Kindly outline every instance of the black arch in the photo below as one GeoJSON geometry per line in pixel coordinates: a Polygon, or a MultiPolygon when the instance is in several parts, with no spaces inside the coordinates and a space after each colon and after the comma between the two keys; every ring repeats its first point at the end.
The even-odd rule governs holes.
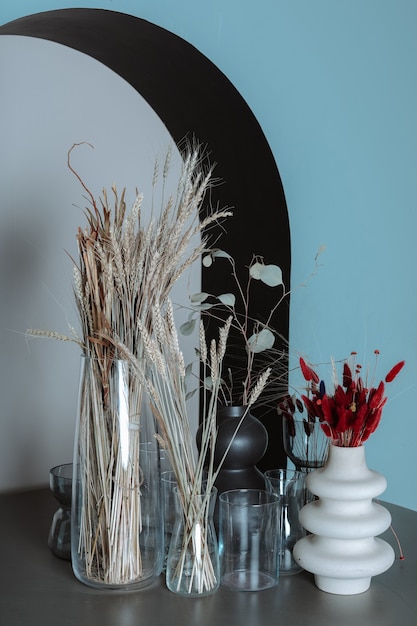
{"type": "MultiPolygon", "coordinates": [[[[0,27],[0,33],[34,37],[49,40],[75,49],[100,61],[128,82],[153,108],[178,144],[186,137],[195,137],[208,146],[211,160],[216,163],[216,174],[223,182],[213,190],[212,201],[222,206],[235,206],[235,216],[227,222],[227,232],[222,235],[221,244],[236,260],[238,267],[244,268],[250,261],[253,253],[263,255],[266,261],[280,265],[283,271],[285,285],[290,286],[290,235],[286,203],[280,176],[272,153],[260,126],[247,104],[226,76],[206,57],[186,41],[170,32],[149,22],[127,14],[99,9],[64,9],[44,12],[20,18],[0,27]]],[[[270,444],[262,464],[263,468],[280,466],[285,460],[282,446],[281,425],[274,410],[260,416],[269,431],[270,444]]],[[[233,287],[226,276],[211,271],[203,274],[203,289],[211,293],[230,291],[233,287]]],[[[284,338],[288,340],[289,318],[289,301],[274,314],[273,325],[284,338]]],[[[261,318],[266,315],[274,302],[274,296],[266,297],[264,289],[253,313],[261,318]]]]}

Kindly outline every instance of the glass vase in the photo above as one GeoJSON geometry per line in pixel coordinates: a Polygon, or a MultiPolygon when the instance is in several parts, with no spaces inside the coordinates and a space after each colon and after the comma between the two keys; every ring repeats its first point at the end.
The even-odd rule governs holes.
{"type": "Polygon", "coordinates": [[[279,567],[280,575],[291,575],[300,572],[302,568],[294,559],[292,554],[295,543],[306,534],[299,520],[299,514],[301,509],[305,503],[305,481],[306,473],[301,471],[277,468],[265,471],[265,478],[267,490],[279,497],[280,535],[279,560],[279,567]]]}
{"type": "Polygon", "coordinates": [[[159,449],[154,436],[154,422],[145,392],[137,377],[133,376],[127,361],[115,359],[105,362],[83,356],[81,365],[78,412],[74,452],[71,531],[71,554],[74,573],[80,581],[92,587],[110,589],[139,588],[147,585],[161,572],[163,559],[163,530],[161,509],[159,449]]]}
{"type": "Polygon", "coordinates": [[[174,470],[168,470],[161,473],[162,503],[164,538],[164,569],[166,572],[166,566],[169,548],[171,542],[172,534],[176,519],[177,511],[176,501],[177,497],[176,491],[178,484],[174,470]]]}
{"type": "Polygon", "coordinates": [[[71,504],[73,464],[68,463],[53,467],[50,471],[49,476],[49,482],[51,491],[59,503],[59,508],[54,514],[48,537],[48,544],[55,555],[63,559],[71,560],[71,504]]]}
{"type": "Polygon", "coordinates": [[[279,501],[278,496],[265,490],[255,489],[238,489],[224,492],[219,496],[220,508],[219,551],[220,555],[221,585],[231,590],[238,591],[259,591],[271,588],[278,584],[279,576],[279,501]]]}
{"type": "Polygon", "coordinates": [[[314,469],[321,467],[325,464],[327,458],[329,441],[322,429],[321,425],[318,421],[314,422],[304,419],[297,420],[283,417],[283,440],[285,452],[294,465],[297,470],[308,472],[314,469]]]}
{"type": "Polygon", "coordinates": [[[176,517],[167,558],[166,573],[166,583],[169,590],[177,594],[188,597],[205,596],[213,593],[218,589],[220,580],[218,545],[216,533],[213,521],[213,515],[217,492],[215,487],[210,493],[194,494],[190,493],[184,494],[176,487],[176,517]]]}

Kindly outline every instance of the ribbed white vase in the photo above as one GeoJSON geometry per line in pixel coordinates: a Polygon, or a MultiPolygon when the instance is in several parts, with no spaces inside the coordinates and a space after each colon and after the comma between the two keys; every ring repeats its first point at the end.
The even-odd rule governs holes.
{"type": "Polygon", "coordinates": [[[310,473],[305,481],[309,489],[318,499],[304,506],[300,513],[301,524],[311,533],[297,542],[292,555],[302,568],[314,574],[317,587],[325,592],[344,595],[363,593],[369,588],[372,577],[386,571],[392,565],[395,556],[392,547],[386,542],[376,537],[387,529],[391,522],[391,514],[382,506],[372,501],[386,489],[386,479],[380,474],[367,467],[364,446],[354,447],[339,447],[330,445],[328,461],[325,466],[310,473]]]}

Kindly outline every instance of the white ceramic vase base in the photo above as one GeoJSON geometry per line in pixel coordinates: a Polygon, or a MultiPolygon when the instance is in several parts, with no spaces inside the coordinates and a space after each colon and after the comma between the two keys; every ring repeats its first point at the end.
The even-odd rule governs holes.
{"type": "Polygon", "coordinates": [[[385,508],[374,502],[373,498],[381,494],[386,489],[386,481],[384,477],[368,468],[365,459],[365,450],[363,446],[355,448],[330,446],[328,463],[324,467],[310,473],[307,478],[307,486],[319,499],[304,506],[300,513],[300,522],[311,534],[299,540],[294,547],[293,554],[295,561],[304,569],[314,574],[316,586],[324,592],[342,595],[350,595],[362,593],[369,589],[372,577],[382,573],[391,567],[395,557],[394,551],[388,543],[376,537],[387,529],[391,522],[391,515],[385,508]]]}
{"type": "Polygon", "coordinates": [[[344,595],[352,595],[364,593],[369,589],[371,582],[371,577],[354,579],[339,579],[317,575],[315,575],[314,578],[316,586],[322,591],[333,594],[344,595]]]}
{"type": "Polygon", "coordinates": [[[395,557],[392,547],[384,541],[378,538],[366,538],[354,540],[348,539],[334,539],[309,535],[296,544],[294,557],[306,570],[314,573],[316,586],[324,592],[342,595],[350,595],[362,593],[368,590],[372,577],[382,573],[391,567],[395,557]]]}

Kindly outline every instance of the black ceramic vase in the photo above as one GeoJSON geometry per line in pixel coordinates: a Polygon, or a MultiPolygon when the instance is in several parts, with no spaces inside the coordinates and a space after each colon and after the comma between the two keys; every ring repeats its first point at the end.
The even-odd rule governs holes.
{"type": "MultiPolygon", "coordinates": [[[[236,489],[265,489],[265,479],[263,473],[255,466],[265,454],[268,443],[268,433],[263,424],[254,416],[249,411],[245,416],[235,436],[217,477],[215,484],[219,495],[225,491],[236,489]]],[[[246,406],[221,406],[217,412],[217,422],[218,430],[214,458],[214,463],[216,469],[221,461],[240,422],[246,410],[246,406]]],[[[219,508],[217,499],[214,514],[214,524],[217,531],[219,527],[219,508]]],[[[201,442],[201,425],[197,432],[196,440],[199,450],[201,442]]]]}
{"type": "MultiPolygon", "coordinates": [[[[268,442],[268,435],[265,427],[258,419],[248,412],[239,428],[225,459],[215,483],[219,494],[225,491],[233,489],[265,488],[265,480],[263,474],[256,466],[265,453],[268,442]]],[[[217,418],[218,432],[215,453],[215,467],[217,468],[246,409],[244,406],[223,406],[218,409],[217,418]]],[[[197,433],[197,444],[200,448],[201,438],[201,427],[197,433]]]]}

